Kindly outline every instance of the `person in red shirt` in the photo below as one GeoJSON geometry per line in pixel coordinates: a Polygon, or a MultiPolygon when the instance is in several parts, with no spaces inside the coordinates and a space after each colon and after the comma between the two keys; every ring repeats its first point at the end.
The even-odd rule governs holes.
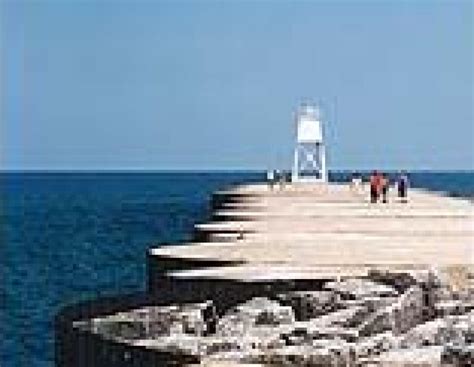
{"type": "Polygon", "coordinates": [[[374,170],[370,177],[370,199],[371,203],[375,203],[378,201],[380,192],[380,187],[381,177],[378,171],[374,170]]]}

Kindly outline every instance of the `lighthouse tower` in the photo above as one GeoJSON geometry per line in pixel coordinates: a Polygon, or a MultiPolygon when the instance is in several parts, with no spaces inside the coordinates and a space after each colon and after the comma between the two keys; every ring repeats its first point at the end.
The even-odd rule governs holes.
{"type": "Polygon", "coordinates": [[[303,105],[297,110],[296,121],[296,145],[294,153],[294,162],[292,174],[292,182],[327,182],[328,175],[327,174],[325,148],[323,136],[322,124],[320,120],[320,111],[317,106],[307,105],[303,105]]]}

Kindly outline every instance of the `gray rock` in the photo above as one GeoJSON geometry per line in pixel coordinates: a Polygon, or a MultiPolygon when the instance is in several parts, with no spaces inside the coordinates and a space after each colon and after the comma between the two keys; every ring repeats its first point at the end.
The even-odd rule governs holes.
{"type": "Polygon", "coordinates": [[[390,286],[383,284],[374,282],[370,279],[354,278],[350,278],[342,281],[329,282],[325,284],[325,288],[347,297],[353,297],[357,299],[376,296],[381,297],[391,297],[398,296],[398,293],[396,289],[390,286]]]}

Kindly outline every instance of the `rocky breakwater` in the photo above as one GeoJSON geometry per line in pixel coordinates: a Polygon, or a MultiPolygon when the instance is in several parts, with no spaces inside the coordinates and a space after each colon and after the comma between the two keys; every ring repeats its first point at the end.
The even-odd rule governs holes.
{"type": "MultiPolygon", "coordinates": [[[[76,321],[74,327],[88,330],[105,338],[143,347],[197,357],[202,365],[220,362],[288,366],[467,366],[474,361],[474,289],[469,286],[454,290],[446,273],[431,271],[408,272],[374,271],[366,277],[349,278],[326,282],[320,291],[293,291],[252,298],[218,315],[212,301],[168,306],[146,307],[92,319],[76,321]]],[[[473,274],[468,274],[468,280],[472,279],[473,274]]]]}

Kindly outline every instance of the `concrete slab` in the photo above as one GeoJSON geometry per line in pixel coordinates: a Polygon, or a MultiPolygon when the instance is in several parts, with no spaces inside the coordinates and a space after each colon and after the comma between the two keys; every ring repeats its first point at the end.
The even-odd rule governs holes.
{"type": "Polygon", "coordinates": [[[221,220],[196,225],[196,231],[204,236],[209,242],[152,249],[150,253],[158,258],[170,256],[175,258],[238,261],[244,264],[236,266],[173,272],[172,277],[215,277],[251,279],[321,277],[325,272],[330,275],[354,272],[361,275],[371,268],[404,268],[442,266],[474,266],[474,204],[468,200],[448,197],[442,193],[436,193],[423,190],[411,190],[408,203],[400,203],[392,190],[389,203],[367,204],[367,187],[355,192],[349,185],[337,184],[303,184],[287,185],[284,191],[276,188],[272,191],[265,185],[254,184],[237,187],[217,195],[232,195],[233,202],[225,203],[214,214],[221,220]]]}

